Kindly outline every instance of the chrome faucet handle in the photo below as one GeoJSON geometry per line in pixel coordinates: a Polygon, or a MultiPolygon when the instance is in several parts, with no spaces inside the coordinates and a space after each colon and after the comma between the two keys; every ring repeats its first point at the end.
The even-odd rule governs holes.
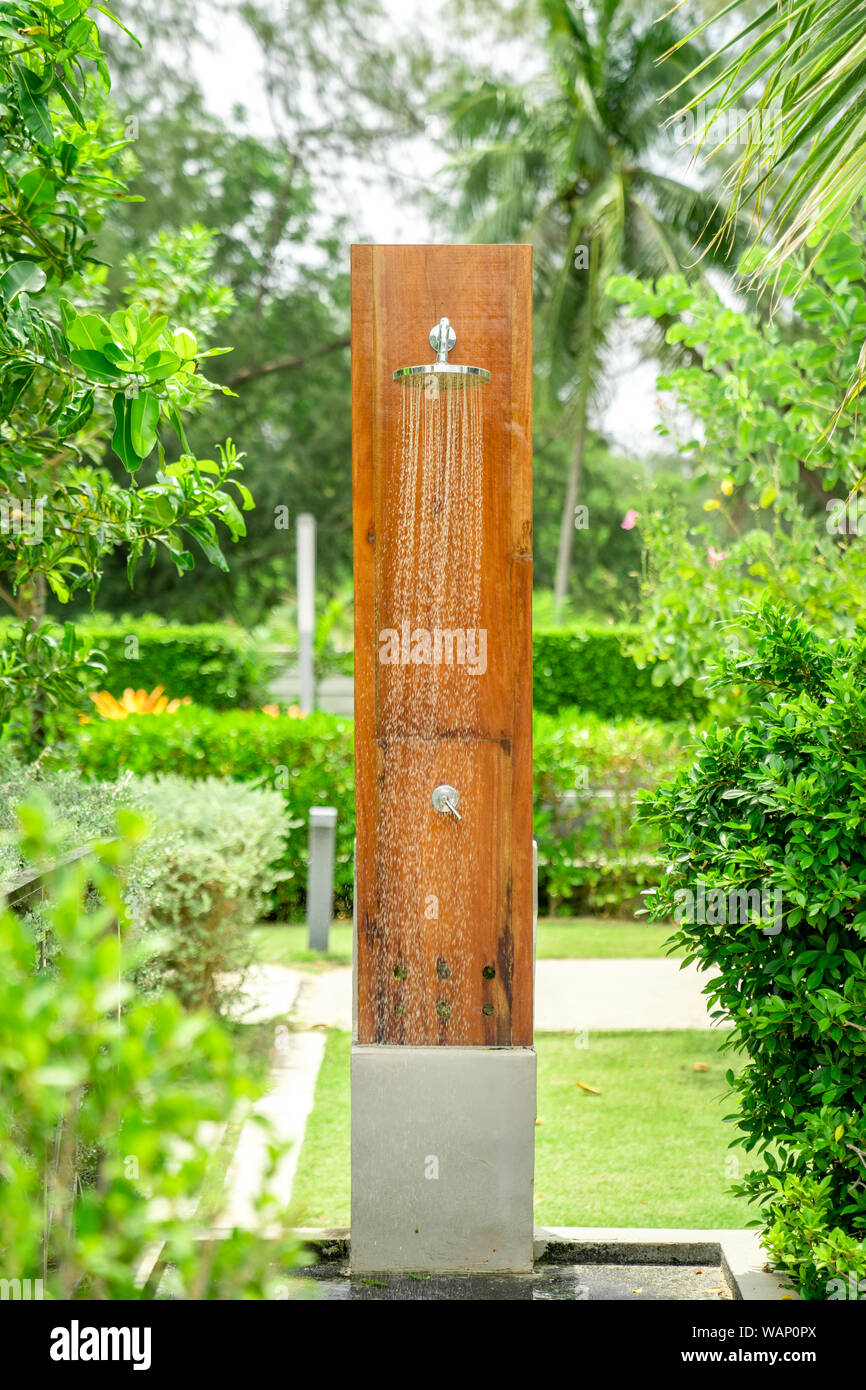
{"type": "Polygon", "coordinates": [[[462,818],[457,808],[459,800],[459,792],[453,787],[447,784],[441,784],[432,791],[431,802],[435,810],[440,813],[453,815],[459,822],[462,818]]]}

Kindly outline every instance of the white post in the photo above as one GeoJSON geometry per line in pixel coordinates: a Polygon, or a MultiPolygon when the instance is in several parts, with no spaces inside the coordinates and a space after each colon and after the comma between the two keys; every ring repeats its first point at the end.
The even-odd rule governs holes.
{"type": "Polygon", "coordinates": [[[309,853],[307,891],[308,948],[312,950],[327,951],[329,942],[329,933],[333,912],[334,867],[335,863],[335,834],[337,818],[337,809],[333,807],[316,806],[309,809],[309,853]]]}
{"type": "Polygon", "coordinates": [[[316,549],[316,524],[313,514],[298,514],[296,525],[297,553],[297,614],[298,638],[299,702],[302,714],[309,714],[314,709],[314,677],[313,658],[315,623],[315,571],[316,549]]]}

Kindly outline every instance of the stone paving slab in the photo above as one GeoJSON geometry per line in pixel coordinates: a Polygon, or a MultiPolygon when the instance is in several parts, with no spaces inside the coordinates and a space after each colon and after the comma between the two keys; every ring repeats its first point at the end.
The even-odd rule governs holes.
{"type": "Polygon", "coordinates": [[[318,1286],[327,1301],[624,1301],[731,1300],[731,1291],[719,1266],[607,1265],[542,1266],[527,1275],[462,1274],[405,1275],[388,1272],[376,1275],[354,1276],[339,1267],[319,1266],[304,1272],[318,1286]]]}
{"type": "MultiPolygon", "coordinates": [[[[611,1273],[615,1283],[627,1282],[626,1276],[614,1273],[626,1265],[641,1273],[633,1288],[654,1289],[651,1267],[672,1271],[676,1267],[711,1272],[714,1281],[717,1269],[735,1300],[750,1302],[800,1301],[785,1279],[771,1271],[759,1232],[753,1229],[720,1228],[536,1227],[534,1234],[534,1274],[549,1273],[552,1265],[571,1271],[589,1266],[611,1273]]],[[[297,1231],[298,1237],[315,1253],[320,1263],[314,1268],[322,1274],[329,1265],[335,1278],[347,1277],[351,1258],[351,1232],[344,1228],[308,1228],[297,1231]]],[[[497,1279],[521,1276],[489,1276],[497,1279]]]]}
{"type": "MultiPolygon", "coordinates": [[[[646,959],[606,959],[602,960],[538,960],[536,967],[536,996],[535,1027],[537,1031],[708,1029],[712,1026],[702,988],[710,977],[701,974],[693,964],[681,970],[678,961],[646,959]]],[[[302,1028],[331,1027],[352,1031],[352,993],[351,968],[345,967],[313,974],[270,963],[252,971],[234,1013],[249,1022],[291,1016],[302,1028]]]]}
{"type": "Polygon", "coordinates": [[[701,991],[711,976],[699,972],[693,964],[681,970],[679,961],[666,959],[626,959],[570,960],[539,960],[536,965],[536,992],[535,1025],[537,1031],[706,1029],[713,1026],[708,1015],[706,997],[701,991]]]}
{"type": "Polygon", "coordinates": [[[321,1032],[287,1032],[280,1037],[274,1053],[270,1089],[254,1106],[253,1115],[242,1127],[233,1159],[226,1176],[226,1206],[215,1224],[217,1228],[232,1227],[253,1230],[260,1226],[254,1205],[256,1195],[266,1189],[283,1206],[288,1207],[307,1120],[313,1106],[316,1082],[325,1048],[325,1034],[321,1032]],[[264,1180],[269,1160],[268,1146],[272,1138],[289,1146],[267,1185],[264,1180]],[[254,1116],[266,1117],[271,1123],[270,1133],[254,1120],[254,1116]]]}
{"type": "MultiPolygon", "coordinates": [[[[251,967],[246,974],[243,989],[238,991],[229,1010],[231,1016],[235,1021],[252,1024],[288,1017],[294,1008],[309,975],[274,962],[251,967]]],[[[231,986],[233,976],[223,975],[217,978],[221,987],[231,986]]]]}

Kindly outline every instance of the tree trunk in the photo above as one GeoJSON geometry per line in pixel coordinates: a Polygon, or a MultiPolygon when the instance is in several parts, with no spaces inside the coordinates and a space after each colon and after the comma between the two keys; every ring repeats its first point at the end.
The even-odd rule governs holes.
{"type": "Polygon", "coordinates": [[[567,481],[560,528],[554,588],[554,612],[559,611],[568,594],[573,552],[573,541],[575,526],[575,511],[580,493],[588,422],[588,408],[592,374],[594,340],[596,324],[596,296],[598,264],[598,237],[596,233],[591,240],[589,273],[590,277],[587,300],[587,326],[584,361],[578,401],[577,438],[567,481]]]}
{"type": "Polygon", "coordinates": [[[554,610],[559,611],[568,594],[573,551],[573,539],[575,527],[575,511],[581,487],[586,436],[588,391],[584,392],[582,384],[577,440],[568,475],[559,535],[554,590],[554,610]]]}

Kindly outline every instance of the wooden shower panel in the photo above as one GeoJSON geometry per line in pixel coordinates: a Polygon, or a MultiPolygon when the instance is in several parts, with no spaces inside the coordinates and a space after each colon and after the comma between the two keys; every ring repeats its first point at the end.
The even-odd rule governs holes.
{"type": "Polygon", "coordinates": [[[527,246],[357,246],[352,248],[352,384],[355,610],[355,749],[356,783],[357,1039],[360,1044],[531,1046],[532,1040],[533,943],[532,939],[531,410],[531,248],[527,246]],[[467,672],[450,666],[440,687],[435,730],[418,720],[427,689],[424,669],[402,671],[398,697],[385,698],[392,669],[379,661],[381,631],[399,629],[402,616],[395,604],[401,415],[403,387],[392,380],[394,369],[433,360],[427,334],[444,314],[458,333],[449,361],[486,367],[492,378],[480,391],[483,425],[482,560],[479,626],[487,633],[487,670],[477,680],[470,723],[457,686],[467,672]],[[429,795],[440,781],[460,789],[460,823],[433,810],[429,795]]]}

